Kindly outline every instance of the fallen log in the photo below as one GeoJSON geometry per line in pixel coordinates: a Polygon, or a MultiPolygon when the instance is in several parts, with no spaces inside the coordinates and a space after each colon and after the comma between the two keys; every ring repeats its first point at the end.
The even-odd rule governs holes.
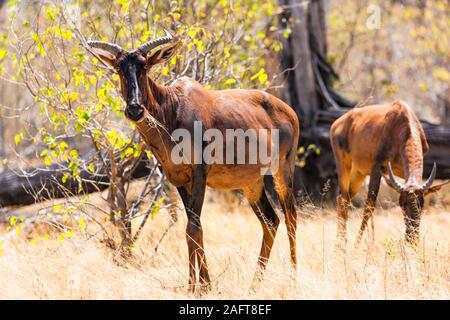
{"type": "MultiPolygon", "coordinates": [[[[96,152],[91,152],[82,158],[87,163],[93,160],[97,169],[94,173],[87,168],[82,168],[80,172],[81,184],[76,180],[66,178],[64,183],[62,178],[71,171],[68,168],[70,162],[64,162],[60,164],[53,164],[49,166],[35,167],[31,167],[19,170],[14,170],[8,169],[0,174],[0,207],[14,206],[19,205],[27,205],[50,199],[63,198],[75,195],[87,194],[104,190],[109,187],[108,163],[102,164],[96,152]]],[[[135,167],[129,179],[137,179],[147,176],[150,172],[150,164],[146,154],[143,154],[141,159],[135,167]]]]}

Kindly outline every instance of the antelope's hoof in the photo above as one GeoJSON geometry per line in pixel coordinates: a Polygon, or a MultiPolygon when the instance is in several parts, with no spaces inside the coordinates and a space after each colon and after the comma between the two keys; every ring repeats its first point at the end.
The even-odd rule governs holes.
{"type": "Polygon", "coordinates": [[[344,251],[345,251],[347,244],[348,240],[346,235],[339,235],[336,237],[335,246],[334,244],[335,250],[344,251]]]}
{"type": "Polygon", "coordinates": [[[210,282],[204,282],[206,283],[202,283],[199,287],[199,289],[198,291],[200,295],[204,295],[210,293],[212,289],[212,283],[210,282]]]}

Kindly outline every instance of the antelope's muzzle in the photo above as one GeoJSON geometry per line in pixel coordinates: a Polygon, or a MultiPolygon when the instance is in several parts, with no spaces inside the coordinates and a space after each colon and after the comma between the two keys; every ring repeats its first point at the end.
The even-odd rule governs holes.
{"type": "Polygon", "coordinates": [[[144,108],[142,105],[138,104],[128,104],[125,110],[125,113],[126,117],[133,121],[137,122],[138,121],[144,116],[144,108]]]}
{"type": "Polygon", "coordinates": [[[416,243],[419,238],[419,234],[420,224],[421,219],[420,215],[418,216],[408,214],[404,216],[405,225],[406,237],[406,241],[410,243],[416,243]]]}

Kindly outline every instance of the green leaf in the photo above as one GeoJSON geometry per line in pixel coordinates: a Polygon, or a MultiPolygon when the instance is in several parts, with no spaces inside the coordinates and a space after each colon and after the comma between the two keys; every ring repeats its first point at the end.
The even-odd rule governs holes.
{"type": "Polygon", "coordinates": [[[76,114],[80,121],[80,122],[84,123],[90,119],[90,115],[86,110],[80,109],[76,109],[74,113],[76,114]]]}

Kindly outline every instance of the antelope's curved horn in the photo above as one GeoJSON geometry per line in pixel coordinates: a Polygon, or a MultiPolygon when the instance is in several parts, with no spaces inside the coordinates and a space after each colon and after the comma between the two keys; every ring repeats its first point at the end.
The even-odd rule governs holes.
{"type": "Polygon", "coordinates": [[[402,190],[403,186],[402,184],[395,179],[392,169],[391,162],[388,162],[388,170],[389,178],[393,186],[395,187],[396,191],[400,192],[402,190]]]}
{"type": "Polygon", "coordinates": [[[421,187],[421,191],[424,192],[431,187],[433,183],[436,176],[437,166],[435,161],[433,167],[433,168],[431,173],[427,180],[424,183],[421,187]]]}
{"type": "Polygon", "coordinates": [[[108,52],[116,56],[123,50],[120,46],[108,42],[98,41],[92,41],[90,40],[86,43],[90,46],[94,48],[97,48],[108,52]]]}
{"type": "Polygon", "coordinates": [[[149,41],[139,46],[138,48],[144,55],[148,54],[151,50],[157,47],[170,42],[174,40],[174,36],[168,31],[165,28],[164,30],[166,34],[166,35],[162,37],[149,41]]]}

